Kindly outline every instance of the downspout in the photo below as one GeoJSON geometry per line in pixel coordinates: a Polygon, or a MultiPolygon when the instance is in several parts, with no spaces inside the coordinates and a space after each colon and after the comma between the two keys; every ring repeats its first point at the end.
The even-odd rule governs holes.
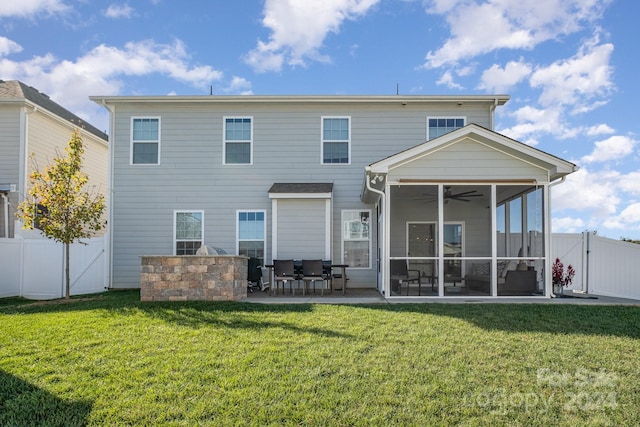
{"type": "Polygon", "coordinates": [[[113,271],[113,234],[112,230],[113,224],[113,179],[114,151],[113,140],[115,133],[115,106],[110,107],[103,98],[101,104],[109,113],[110,118],[109,123],[108,150],[109,156],[108,155],[107,202],[107,225],[105,254],[107,259],[106,266],[106,289],[112,289],[113,271]]]}
{"type": "Polygon", "coordinates": [[[495,111],[498,105],[498,97],[494,98],[494,102],[492,106],[491,104],[489,108],[490,110],[490,128],[493,132],[495,129],[495,118],[494,120],[495,111]]]}
{"type": "Polygon", "coordinates": [[[9,226],[8,222],[9,220],[8,209],[9,201],[7,196],[3,191],[1,194],[0,192],[0,197],[2,197],[3,201],[3,207],[4,229],[4,236],[5,238],[9,238],[9,226]]]}
{"type": "MultiPolygon", "coordinates": [[[[380,196],[380,201],[381,207],[380,212],[383,212],[385,222],[388,221],[388,217],[384,213],[384,203],[385,193],[382,191],[372,187],[371,184],[371,169],[367,166],[365,169],[365,185],[368,190],[380,196]]],[[[382,283],[384,289],[385,295],[388,291],[388,286],[385,286],[386,261],[387,255],[386,251],[383,250],[382,260],[379,260],[380,264],[380,272],[382,283]]],[[[383,242],[386,246],[386,240],[384,237],[387,228],[385,223],[383,223],[384,230],[383,236],[378,238],[383,238],[383,242]]],[[[378,241],[378,246],[381,246],[380,241],[378,241]]]]}

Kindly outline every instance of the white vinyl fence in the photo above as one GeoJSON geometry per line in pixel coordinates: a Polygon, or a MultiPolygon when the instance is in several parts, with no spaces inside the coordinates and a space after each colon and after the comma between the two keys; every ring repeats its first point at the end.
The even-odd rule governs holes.
{"type": "MultiPolygon", "coordinates": [[[[61,298],[64,294],[65,283],[64,270],[64,246],[49,239],[28,238],[2,239],[0,241],[0,297],[20,296],[31,299],[50,299],[61,298]]],[[[70,289],[71,295],[76,295],[103,292],[107,286],[105,246],[105,237],[87,240],[87,245],[76,243],[70,247],[70,289]]]]}
{"type": "Polygon", "coordinates": [[[640,299],[640,281],[637,268],[640,263],[640,245],[598,236],[588,232],[580,234],[552,234],[552,263],[558,257],[566,267],[570,264],[576,269],[576,275],[569,289],[582,291],[590,294],[635,299],[640,299]]]}

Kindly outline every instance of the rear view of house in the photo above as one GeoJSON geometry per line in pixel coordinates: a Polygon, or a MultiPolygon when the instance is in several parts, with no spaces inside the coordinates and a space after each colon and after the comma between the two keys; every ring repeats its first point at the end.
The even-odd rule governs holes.
{"type": "Polygon", "coordinates": [[[267,264],[277,259],[321,259],[348,266],[349,287],[374,287],[387,296],[455,296],[550,295],[550,188],[576,169],[573,164],[494,132],[494,110],[509,100],[505,95],[487,96],[92,96],[93,100],[111,112],[110,181],[110,284],[117,289],[140,286],[140,255],[190,255],[203,245],[220,248],[228,253],[258,257],[267,264]],[[392,269],[394,265],[404,266],[403,272],[392,269]]]}

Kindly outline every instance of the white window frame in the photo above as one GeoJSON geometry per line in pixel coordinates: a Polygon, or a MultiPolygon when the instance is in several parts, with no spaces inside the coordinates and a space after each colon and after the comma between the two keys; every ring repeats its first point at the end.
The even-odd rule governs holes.
{"type": "Polygon", "coordinates": [[[344,165],[350,165],[352,160],[351,150],[352,130],[352,121],[351,116],[321,116],[321,130],[320,134],[321,138],[320,159],[320,163],[323,165],[331,165],[335,166],[344,165]],[[348,123],[348,138],[345,140],[324,140],[324,119],[347,119],[348,123]],[[324,154],[325,142],[347,142],[348,151],[348,161],[345,163],[324,163],[324,154]]]}
{"type": "Polygon", "coordinates": [[[181,210],[174,210],[173,219],[173,255],[177,255],[177,242],[179,241],[183,242],[190,241],[198,241],[194,240],[177,239],[177,218],[178,214],[185,213],[201,213],[201,229],[200,233],[201,235],[199,240],[202,246],[204,243],[204,229],[205,217],[204,210],[190,210],[185,209],[181,210]]]}
{"type": "Polygon", "coordinates": [[[253,164],[253,151],[254,129],[254,116],[223,116],[223,148],[222,159],[223,165],[245,166],[253,164]],[[226,140],[226,124],[228,119],[250,119],[251,135],[249,140],[226,140]],[[238,143],[249,143],[250,147],[250,151],[249,153],[250,157],[248,163],[227,163],[226,158],[226,151],[228,142],[229,144],[238,143]]]}
{"type": "Polygon", "coordinates": [[[239,233],[240,233],[239,227],[240,223],[239,214],[242,213],[263,213],[264,216],[263,233],[264,238],[262,239],[263,245],[263,251],[264,257],[263,262],[266,262],[267,252],[266,244],[267,232],[267,214],[266,210],[254,209],[237,209],[236,212],[236,254],[239,254],[239,247],[241,241],[259,241],[256,239],[240,239],[239,233]]]}
{"type": "Polygon", "coordinates": [[[344,265],[346,262],[344,258],[345,241],[368,241],[368,251],[369,255],[368,260],[368,266],[364,267],[360,266],[349,266],[350,269],[368,270],[372,268],[372,230],[373,232],[372,225],[373,226],[372,222],[373,218],[371,209],[342,209],[341,212],[340,231],[341,237],[341,261],[344,265]],[[344,227],[345,225],[345,214],[354,212],[357,213],[367,212],[369,216],[369,235],[367,239],[345,239],[344,227]]]}
{"type": "Polygon", "coordinates": [[[161,153],[161,116],[132,116],[130,124],[130,165],[141,166],[155,166],[160,165],[161,153]],[[134,124],[135,120],[143,120],[141,119],[153,120],[157,120],[158,124],[158,140],[138,140],[134,141],[134,124]],[[157,144],[158,148],[158,154],[156,163],[134,163],[134,144],[157,144]]]}
{"type": "Polygon", "coordinates": [[[467,117],[465,116],[427,116],[425,121],[426,127],[426,139],[427,141],[432,139],[429,134],[429,120],[432,119],[462,119],[463,121],[463,126],[466,126],[467,122],[467,117]]]}

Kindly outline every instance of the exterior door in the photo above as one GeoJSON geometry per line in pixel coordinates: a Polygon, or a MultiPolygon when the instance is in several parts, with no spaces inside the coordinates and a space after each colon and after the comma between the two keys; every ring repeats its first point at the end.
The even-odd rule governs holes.
{"type": "Polygon", "coordinates": [[[407,257],[409,257],[409,268],[419,270],[423,277],[433,278],[437,276],[435,267],[436,263],[436,251],[437,245],[436,228],[436,224],[432,222],[409,222],[407,225],[407,257]]]}

